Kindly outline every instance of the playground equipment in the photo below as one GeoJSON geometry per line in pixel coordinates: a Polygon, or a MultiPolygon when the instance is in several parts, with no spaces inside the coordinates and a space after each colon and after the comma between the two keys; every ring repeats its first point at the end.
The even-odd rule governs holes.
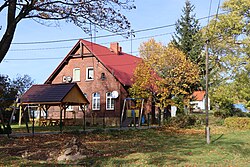
{"type": "Polygon", "coordinates": [[[134,126],[138,125],[140,128],[141,122],[142,124],[143,113],[144,99],[142,98],[125,98],[124,101],[121,116],[121,127],[126,127],[132,124],[134,124],[134,126]]]}

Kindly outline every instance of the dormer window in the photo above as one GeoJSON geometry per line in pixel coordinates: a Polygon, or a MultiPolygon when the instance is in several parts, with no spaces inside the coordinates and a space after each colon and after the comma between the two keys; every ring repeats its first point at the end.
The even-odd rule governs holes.
{"type": "Polygon", "coordinates": [[[94,71],[93,67],[87,67],[86,72],[86,80],[94,80],[94,71]]]}

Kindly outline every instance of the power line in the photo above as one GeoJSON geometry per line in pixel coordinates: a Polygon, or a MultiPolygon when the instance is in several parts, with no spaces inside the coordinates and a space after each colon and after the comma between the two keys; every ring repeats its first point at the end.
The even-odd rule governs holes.
{"type": "MultiPolygon", "coordinates": [[[[64,57],[50,58],[52,57],[42,57],[44,58],[38,57],[40,58],[22,58],[4,59],[7,61],[12,61],[35,60],[43,60],[56,59],[60,59],[64,57]]],[[[23,51],[42,50],[50,50],[66,48],[71,48],[71,46],[64,46],[62,47],[58,47],[40,48],[22,49],[14,49],[9,51],[23,51]]],[[[18,44],[22,45],[27,44],[36,44],[49,43],[64,42],[76,40],[80,40],[78,39],[68,39],[66,40],[48,41],[33,42],[19,43],[11,43],[14,44],[18,44]]],[[[174,24],[170,24],[168,25],[155,27],[151,28],[143,29],[135,31],[133,32],[138,32],[136,33],[142,32],[154,30],[170,27],[176,25],[174,24]]],[[[158,34],[150,36],[146,36],[138,38],[134,38],[133,40],[139,40],[143,39],[150,38],[167,35],[173,34],[175,32],[170,32],[168,33],[158,34]]],[[[214,16],[218,17],[218,8],[215,15],[210,15],[211,9],[211,5],[210,3],[209,15],[205,17],[200,18],[197,20],[208,19],[208,22],[210,17],[214,17],[214,16]]],[[[96,38],[101,38],[113,36],[120,35],[122,34],[112,34],[110,35],[97,36],[96,38]]],[[[130,39],[126,39],[126,40],[115,41],[118,42],[126,42],[130,41],[130,39]]],[[[102,44],[108,44],[111,42],[106,42],[104,43],[99,43],[102,44]]],[[[131,53],[136,53],[140,51],[135,51],[131,53]]],[[[86,39],[91,39],[91,37],[87,38],[83,38],[86,39]]],[[[227,13],[225,12],[223,13],[219,13],[222,14],[227,13]]]]}
{"type": "MultiPolygon", "coordinates": [[[[66,57],[53,57],[55,58],[49,57],[42,57],[44,58],[39,57],[37,58],[18,58],[8,59],[4,59],[7,61],[11,60],[13,61],[17,61],[21,60],[19,61],[32,60],[42,60],[57,59],[62,59],[66,57]]],[[[152,52],[161,51],[161,49],[156,49],[152,50],[147,50],[147,52],[152,52]]],[[[97,56],[109,56],[112,54],[108,53],[110,54],[100,54],[97,56]]],[[[138,53],[139,53],[139,50],[134,51],[132,52],[133,54],[138,53]]],[[[128,54],[127,52],[126,54],[128,54]]]]}
{"type": "Polygon", "coordinates": [[[17,49],[12,49],[8,51],[15,51],[13,52],[18,51],[28,51],[43,50],[52,50],[59,49],[68,48],[72,48],[72,46],[65,46],[61,47],[55,47],[41,48],[31,48],[17,49]]]}
{"type": "MultiPolygon", "coordinates": [[[[11,49],[9,50],[15,52],[20,51],[29,51],[44,50],[53,50],[65,48],[72,48],[72,46],[63,46],[61,47],[56,47],[40,48],[31,48],[15,49],[11,49]]],[[[156,37],[162,36],[169,35],[173,34],[175,32],[171,32],[169,33],[165,33],[148,36],[144,36],[139,38],[133,38],[133,41],[144,39],[146,39],[156,37]]],[[[129,42],[130,40],[131,39],[127,39],[125,40],[115,41],[120,43],[123,42],[129,42]]],[[[111,43],[113,41],[109,42],[100,43],[100,45],[103,45],[111,43]]]]}
{"type": "MultiPolygon", "coordinates": [[[[31,45],[38,44],[55,43],[67,42],[79,40],[79,38],[75,38],[73,39],[63,39],[59,40],[43,41],[26,42],[14,43],[11,44],[13,45],[31,45]]],[[[160,26],[149,28],[137,30],[134,31],[134,33],[137,33],[149,31],[160,29],[166,28],[170,27],[175,26],[175,22],[174,24],[171,24],[160,26]]],[[[96,39],[101,38],[112,37],[120,35],[128,35],[128,33],[127,33],[123,32],[125,33],[119,33],[106,35],[98,36],[95,37],[96,39]]],[[[202,20],[208,18],[216,16],[216,14],[214,15],[210,15],[210,12],[209,15],[204,17],[198,18],[198,20],[202,20]]],[[[91,39],[91,37],[86,37],[88,38],[82,38],[86,40],[88,39],[91,39]]],[[[225,12],[223,13],[219,13],[222,14],[227,13],[225,12]]]]}
{"type": "Polygon", "coordinates": [[[56,59],[62,59],[65,57],[55,57],[57,58],[46,57],[42,58],[41,57],[37,58],[20,58],[6,59],[3,61],[11,61],[9,60],[13,61],[17,60],[18,61],[34,60],[43,60],[56,59]]]}
{"type": "MultiPolygon", "coordinates": [[[[208,15],[212,14],[211,13],[212,5],[212,0],[210,0],[209,10],[209,14],[208,15]]],[[[208,19],[207,22],[208,25],[209,23],[209,21],[210,17],[206,18],[208,19]]]]}

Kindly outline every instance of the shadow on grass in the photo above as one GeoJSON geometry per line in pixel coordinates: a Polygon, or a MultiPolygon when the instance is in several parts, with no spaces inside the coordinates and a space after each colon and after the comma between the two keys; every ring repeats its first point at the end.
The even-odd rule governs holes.
{"type": "MultiPolygon", "coordinates": [[[[232,162],[232,160],[237,161],[243,164],[249,163],[243,159],[237,157],[239,156],[242,157],[250,156],[249,145],[245,144],[248,142],[247,136],[244,140],[239,136],[227,135],[222,135],[216,136],[216,139],[209,145],[206,144],[206,140],[204,135],[191,135],[177,134],[167,133],[159,131],[149,130],[145,132],[133,132],[133,138],[127,137],[128,140],[132,139],[130,144],[119,141],[120,146],[118,147],[113,145],[113,154],[109,157],[105,158],[102,162],[95,163],[95,165],[111,165],[120,166],[120,164],[127,165],[131,165],[131,163],[137,165],[160,166],[164,166],[168,165],[173,166],[180,164],[184,165],[187,163],[205,165],[221,164],[225,161],[232,162]],[[116,150],[122,149],[122,145],[126,148],[124,152],[116,153],[116,150]]],[[[105,153],[110,153],[111,150],[106,150],[105,153]]]]}
{"type": "MultiPolygon", "coordinates": [[[[213,135],[214,139],[210,145],[206,145],[205,135],[192,135],[172,133],[157,129],[150,129],[146,130],[113,131],[108,133],[102,132],[95,134],[66,134],[71,135],[58,142],[55,137],[48,139],[44,137],[43,142],[48,144],[38,147],[44,149],[52,147],[53,145],[59,148],[63,146],[62,142],[67,142],[73,137],[77,137],[82,143],[90,153],[86,156],[87,158],[72,162],[76,165],[85,166],[162,166],[174,166],[179,165],[184,166],[196,164],[199,166],[213,165],[222,161],[231,162],[232,160],[241,162],[238,165],[248,163],[249,159],[245,158],[245,162],[241,157],[250,157],[249,137],[249,133],[241,134],[241,136],[237,134],[213,135]]],[[[32,162],[38,165],[39,163],[32,161],[26,164],[32,166],[32,162]]],[[[65,162],[69,166],[73,165],[65,162]]],[[[46,164],[50,165],[49,160],[46,164]]],[[[0,161],[4,160],[1,157],[0,161]]]]}
{"type": "Polygon", "coordinates": [[[219,137],[214,140],[213,139],[211,143],[214,143],[223,137],[224,134],[221,134],[219,137]]]}
{"type": "MultiPolygon", "coordinates": [[[[99,147],[102,148],[106,147],[107,148],[102,150],[102,154],[110,154],[110,156],[103,159],[94,163],[94,166],[106,166],[113,165],[117,166],[124,165],[129,165],[133,164],[138,165],[144,165],[146,164],[150,166],[153,165],[157,166],[172,165],[188,162],[187,156],[191,156],[200,155],[201,151],[196,148],[202,148],[205,141],[201,141],[203,137],[198,135],[194,136],[187,135],[187,136],[182,135],[178,135],[156,131],[154,130],[149,130],[147,131],[140,131],[131,133],[126,135],[127,136],[120,135],[119,139],[126,139],[124,140],[119,140],[119,143],[109,145],[105,144],[99,143],[99,147]],[[107,149],[110,147],[111,149],[107,149]]],[[[80,162],[88,162],[88,158],[87,158],[80,162]]]]}

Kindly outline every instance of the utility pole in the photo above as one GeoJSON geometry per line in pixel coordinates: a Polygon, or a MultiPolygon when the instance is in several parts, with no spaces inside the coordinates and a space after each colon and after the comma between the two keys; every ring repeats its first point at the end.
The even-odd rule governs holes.
{"type": "Polygon", "coordinates": [[[206,127],[205,131],[207,144],[210,144],[210,135],[209,120],[208,105],[208,79],[209,81],[208,76],[208,69],[209,59],[208,50],[208,46],[209,40],[207,40],[206,43],[206,60],[205,64],[206,68],[206,88],[205,99],[205,103],[206,119],[206,127]]]}

